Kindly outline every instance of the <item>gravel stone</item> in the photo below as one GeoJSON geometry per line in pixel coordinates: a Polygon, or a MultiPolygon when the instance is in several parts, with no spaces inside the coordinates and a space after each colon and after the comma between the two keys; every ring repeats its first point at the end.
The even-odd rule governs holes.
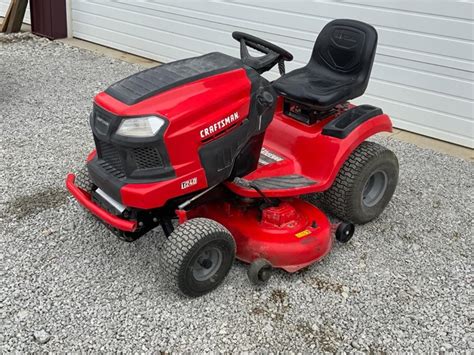
{"type": "Polygon", "coordinates": [[[43,330],[38,330],[40,331],[35,331],[33,335],[35,340],[40,344],[45,344],[51,339],[51,335],[45,331],[43,330]]]}
{"type": "Polygon", "coordinates": [[[236,261],[222,287],[202,297],[192,300],[178,295],[167,287],[159,265],[159,255],[164,239],[162,232],[156,229],[132,244],[119,241],[69,196],[64,187],[65,175],[82,165],[93,144],[88,122],[93,96],[114,82],[143,68],[138,66],[23,33],[18,35],[0,35],[0,242],[2,273],[0,296],[1,352],[191,352],[336,352],[438,352],[443,349],[458,352],[472,352],[473,216],[473,163],[399,141],[394,138],[378,137],[372,139],[396,152],[400,165],[399,185],[386,211],[375,221],[357,228],[353,239],[345,245],[336,243],[331,254],[319,263],[292,275],[277,270],[265,288],[253,288],[247,280],[245,264],[236,261]]]}

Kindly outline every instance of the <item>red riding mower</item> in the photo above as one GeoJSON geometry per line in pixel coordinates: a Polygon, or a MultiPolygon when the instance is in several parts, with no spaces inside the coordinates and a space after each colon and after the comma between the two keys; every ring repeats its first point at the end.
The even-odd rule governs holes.
{"type": "Polygon", "coordinates": [[[235,257],[250,264],[248,275],[253,284],[263,284],[269,279],[272,267],[294,272],[323,258],[331,250],[333,235],[341,242],[348,242],[354,231],[353,223],[363,224],[379,216],[393,195],[398,179],[398,162],[394,154],[382,146],[365,140],[376,133],[392,129],[390,118],[379,108],[368,105],[355,106],[346,102],[363,94],[367,86],[376,50],[377,34],[372,26],[354,20],[335,20],[325,26],[317,38],[309,64],[286,75],[284,63],[293,59],[289,52],[269,42],[245,33],[234,32],[232,37],[240,43],[241,59],[216,52],[163,65],[140,72],[116,83],[95,97],[90,120],[96,147],[89,155],[84,170],[67,176],[67,187],[77,201],[105,224],[121,239],[131,242],[160,225],[167,239],[161,251],[161,264],[170,281],[186,296],[199,296],[216,288],[227,275],[235,257]],[[332,224],[323,212],[298,196],[319,192],[321,205],[344,222],[332,224]],[[275,66],[279,67],[281,78],[271,83],[260,75],[275,66]],[[257,57],[249,53],[249,48],[264,54],[257,57]]]}

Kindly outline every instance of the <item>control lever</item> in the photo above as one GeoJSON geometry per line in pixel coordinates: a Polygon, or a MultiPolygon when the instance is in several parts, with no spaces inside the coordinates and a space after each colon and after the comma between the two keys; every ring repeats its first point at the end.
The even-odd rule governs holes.
{"type": "Polygon", "coordinates": [[[257,97],[257,101],[258,103],[257,108],[257,112],[259,119],[259,130],[261,129],[262,117],[263,113],[270,107],[272,106],[274,102],[274,98],[272,94],[268,91],[264,91],[260,93],[259,93],[257,97]]]}

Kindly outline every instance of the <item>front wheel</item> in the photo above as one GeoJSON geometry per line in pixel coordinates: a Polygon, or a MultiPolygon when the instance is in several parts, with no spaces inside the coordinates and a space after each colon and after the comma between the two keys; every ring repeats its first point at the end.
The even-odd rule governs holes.
{"type": "Polygon", "coordinates": [[[220,224],[212,220],[203,218],[194,218],[177,227],[170,235],[164,245],[160,256],[162,269],[170,283],[186,296],[197,297],[206,294],[219,286],[223,281],[229,272],[234,260],[236,247],[232,235],[220,224]]]}
{"type": "Polygon", "coordinates": [[[129,243],[131,243],[139,239],[143,234],[144,233],[136,232],[128,232],[122,231],[113,227],[110,228],[113,234],[120,240],[129,243]]]}
{"type": "Polygon", "coordinates": [[[321,201],[325,208],[340,219],[358,224],[364,224],[378,217],[383,211],[389,202],[396,188],[399,170],[398,161],[394,153],[388,149],[374,142],[363,142],[355,149],[342,166],[331,188],[322,194],[321,201]]]}

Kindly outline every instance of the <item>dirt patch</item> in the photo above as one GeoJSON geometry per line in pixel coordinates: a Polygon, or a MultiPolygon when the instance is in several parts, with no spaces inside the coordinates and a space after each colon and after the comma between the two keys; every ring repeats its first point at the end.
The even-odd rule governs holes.
{"type": "Polygon", "coordinates": [[[260,307],[254,307],[253,309],[252,307],[251,314],[258,315],[262,315],[266,313],[267,311],[264,309],[260,307]]]}
{"type": "Polygon", "coordinates": [[[414,236],[412,234],[402,233],[400,234],[400,238],[404,240],[405,241],[412,242],[414,240],[414,236]]]}
{"type": "Polygon", "coordinates": [[[322,351],[326,352],[335,353],[339,348],[343,341],[343,338],[335,329],[329,322],[325,321],[321,325],[313,326],[307,322],[301,322],[297,324],[296,329],[299,334],[303,337],[308,344],[316,343],[322,351]]]}
{"type": "Polygon", "coordinates": [[[283,304],[284,302],[288,297],[287,292],[283,290],[279,289],[276,289],[272,291],[270,298],[274,303],[279,304],[283,304]]]}
{"type": "Polygon", "coordinates": [[[310,277],[307,279],[307,283],[317,289],[323,291],[328,291],[333,292],[338,294],[342,294],[344,286],[341,284],[337,282],[329,280],[327,280],[314,276],[315,277],[310,277]]]}
{"type": "Polygon", "coordinates": [[[47,189],[31,195],[19,196],[14,199],[7,202],[6,209],[1,213],[2,217],[9,217],[13,216],[20,219],[24,218],[32,214],[35,214],[45,210],[61,206],[67,202],[68,192],[63,188],[54,187],[47,189]]]}
{"type": "Polygon", "coordinates": [[[271,293],[266,302],[261,306],[257,306],[251,309],[251,314],[259,316],[265,316],[275,321],[282,321],[291,306],[288,299],[288,295],[286,291],[279,289],[274,289],[271,293]]]}

